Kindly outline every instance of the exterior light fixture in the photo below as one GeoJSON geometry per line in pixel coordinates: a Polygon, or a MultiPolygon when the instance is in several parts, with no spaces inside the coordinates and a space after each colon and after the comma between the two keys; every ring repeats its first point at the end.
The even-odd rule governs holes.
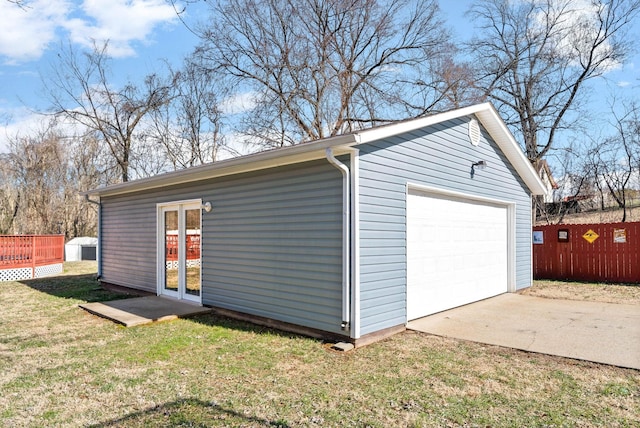
{"type": "Polygon", "coordinates": [[[488,163],[484,160],[480,160],[472,164],[472,168],[474,168],[476,167],[481,170],[486,168],[487,164],[488,163]]]}
{"type": "Polygon", "coordinates": [[[212,206],[210,202],[205,202],[205,203],[201,205],[201,207],[204,211],[208,213],[212,211],[212,206]]]}
{"type": "Polygon", "coordinates": [[[479,161],[472,163],[471,170],[471,178],[473,178],[475,174],[476,170],[476,168],[479,170],[484,170],[487,166],[487,162],[484,160],[479,160],[479,161]]]}

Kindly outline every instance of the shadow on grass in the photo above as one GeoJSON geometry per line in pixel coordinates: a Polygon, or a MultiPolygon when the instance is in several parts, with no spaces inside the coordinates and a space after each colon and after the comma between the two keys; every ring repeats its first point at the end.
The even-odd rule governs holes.
{"type": "Polygon", "coordinates": [[[96,302],[123,299],[134,297],[136,295],[106,289],[101,286],[97,280],[97,275],[92,273],[90,274],[63,275],[27,280],[22,280],[18,282],[38,291],[57,297],[81,300],[85,302],[96,302]]]}
{"type": "MultiPolygon", "coordinates": [[[[33,289],[59,298],[72,299],[87,303],[96,302],[102,302],[139,297],[139,294],[134,291],[130,293],[119,289],[106,288],[98,282],[96,274],[63,275],[54,276],[37,279],[18,281],[33,289]]],[[[192,316],[187,319],[192,322],[214,327],[221,327],[234,330],[258,334],[270,334],[285,337],[299,337],[294,333],[286,332],[275,328],[232,318],[219,314],[212,313],[208,314],[192,316]]]]}
{"type": "Polygon", "coordinates": [[[282,329],[272,326],[265,325],[216,313],[214,312],[206,314],[192,316],[187,318],[191,322],[211,327],[219,327],[227,329],[251,334],[276,336],[281,338],[290,339],[302,338],[325,343],[331,337],[316,337],[282,329]]]}
{"type": "MultiPolygon", "coordinates": [[[[73,273],[28,280],[23,280],[18,282],[33,289],[59,298],[72,299],[87,303],[112,301],[137,297],[142,295],[135,290],[129,291],[123,288],[103,285],[97,279],[97,273],[73,273]]],[[[233,330],[262,335],[267,334],[285,338],[310,337],[327,340],[339,340],[338,335],[334,338],[330,333],[314,335],[309,333],[301,334],[293,330],[282,329],[276,326],[239,319],[217,313],[212,313],[188,317],[189,321],[212,327],[221,327],[233,330]]]]}
{"type": "Polygon", "coordinates": [[[129,414],[124,417],[89,426],[95,428],[119,427],[178,426],[200,427],[221,426],[279,427],[284,428],[289,427],[288,423],[282,420],[272,421],[244,414],[231,409],[227,409],[214,402],[207,402],[192,398],[185,398],[129,414]]]}

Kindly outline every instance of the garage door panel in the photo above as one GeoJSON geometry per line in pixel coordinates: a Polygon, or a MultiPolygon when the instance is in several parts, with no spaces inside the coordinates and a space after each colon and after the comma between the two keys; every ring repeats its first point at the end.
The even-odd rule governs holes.
{"type": "Polygon", "coordinates": [[[407,319],[413,319],[500,294],[507,291],[508,250],[507,207],[474,201],[419,193],[409,193],[407,203],[407,319]]]}

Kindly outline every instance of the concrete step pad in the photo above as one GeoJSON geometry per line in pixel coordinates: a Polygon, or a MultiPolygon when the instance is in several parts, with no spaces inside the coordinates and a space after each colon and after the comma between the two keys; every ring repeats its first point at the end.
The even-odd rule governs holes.
{"type": "Polygon", "coordinates": [[[166,321],[198,315],[211,312],[211,308],[204,307],[194,303],[156,296],[141,297],[111,301],[80,304],[79,307],[93,314],[110,320],[128,327],[149,324],[155,322],[166,321]]]}

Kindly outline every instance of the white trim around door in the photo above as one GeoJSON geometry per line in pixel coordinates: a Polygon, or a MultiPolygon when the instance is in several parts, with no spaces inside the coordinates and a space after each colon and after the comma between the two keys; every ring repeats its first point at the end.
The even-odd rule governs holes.
{"type": "Polygon", "coordinates": [[[422,186],[407,185],[407,321],[510,291],[514,291],[515,253],[515,204],[508,202],[422,186]]]}
{"type": "Polygon", "coordinates": [[[198,199],[157,204],[157,294],[177,299],[190,301],[200,304],[202,299],[201,286],[201,261],[202,201],[198,199]]]}

